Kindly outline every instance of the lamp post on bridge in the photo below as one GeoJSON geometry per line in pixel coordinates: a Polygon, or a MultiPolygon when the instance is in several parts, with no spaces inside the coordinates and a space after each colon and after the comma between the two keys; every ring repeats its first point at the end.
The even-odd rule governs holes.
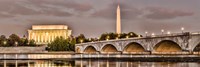
{"type": "Polygon", "coordinates": [[[167,34],[171,34],[170,30],[169,32],[168,30],[167,34]]]}
{"type": "Polygon", "coordinates": [[[181,27],[182,34],[183,33],[184,33],[185,28],[183,27],[181,27]]]}
{"type": "Polygon", "coordinates": [[[4,46],[7,45],[7,41],[3,41],[3,44],[4,46]]]}
{"type": "Polygon", "coordinates": [[[153,38],[155,35],[155,33],[152,33],[153,38]]]}
{"type": "Polygon", "coordinates": [[[147,38],[147,36],[148,32],[146,31],[145,33],[147,38]]]}
{"type": "Polygon", "coordinates": [[[164,32],[164,29],[161,30],[162,36],[164,32]]]}
{"type": "Polygon", "coordinates": [[[16,46],[18,46],[18,42],[16,40],[15,45],[16,46]]]}
{"type": "Polygon", "coordinates": [[[83,39],[81,39],[80,42],[83,43],[83,39]]]}

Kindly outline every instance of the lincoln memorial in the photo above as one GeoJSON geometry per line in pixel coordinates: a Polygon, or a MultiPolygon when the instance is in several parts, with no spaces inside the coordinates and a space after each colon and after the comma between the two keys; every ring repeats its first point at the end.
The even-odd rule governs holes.
{"type": "Polygon", "coordinates": [[[29,40],[33,40],[37,43],[35,44],[47,44],[51,42],[57,37],[64,37],[65,39],[69,37],[70,35],[71,37],[72,30],[70,30],[69,31],[68,26],[64,25],[33,25],[32,28],[32,30],[28,30],[28,38],[29,40]]]}

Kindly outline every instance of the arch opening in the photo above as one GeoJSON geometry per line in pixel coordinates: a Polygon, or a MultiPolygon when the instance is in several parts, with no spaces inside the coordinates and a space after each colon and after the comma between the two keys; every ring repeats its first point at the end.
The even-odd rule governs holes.
{"type": "Polygon", "coordinates": [[[137,43],[134,42],[130,43],[125,47],[123,51],[126,52],[145,52],[145,50],[142,45],[141,45],[137,43]]]}
{"type": "Polygon", "coordinates": [[[157,52],[178,52],[182,51],[181,47],[176,43],[172,41],[167,40],[163,40],[165,41],[162,41],[155,45],[157,46],[154,47],[154,51],[157,52]]]}
{"type": "Polygon", "coordinates": [[[104,53],[111,52],[118,52],[116,48],[116,47],[111,44],[109,44],[105,45],[102,49],[101,52],[106,52],[104,53]]]}
{"type": "Polygon", "coordinates": [[[193,50],[195,52],[200,52],[200,43],[196,46],[195,47],[193,50]]]}
{"type": "Polygon", "coordinates": [[[84,51],[84,53],[94,53],[98,51],[92,46],[87,46],[84,51]]]}

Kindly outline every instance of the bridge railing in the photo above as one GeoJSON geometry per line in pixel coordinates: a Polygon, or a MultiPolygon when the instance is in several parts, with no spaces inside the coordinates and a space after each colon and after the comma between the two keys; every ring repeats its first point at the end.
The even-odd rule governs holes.
{"type": "Polygon", "coordinates": [[[200,31],[196,31],[198,32],[191,32],[191,34],[200,34],[200,31]]]}
{"type": "Polygon", "coordinates": [[[145,36],[148,37],[162,37],[175,36],[184,35],[190,32],[185,32],[183,33],[175,33],[165,34],[153,35],[145,36]]]}

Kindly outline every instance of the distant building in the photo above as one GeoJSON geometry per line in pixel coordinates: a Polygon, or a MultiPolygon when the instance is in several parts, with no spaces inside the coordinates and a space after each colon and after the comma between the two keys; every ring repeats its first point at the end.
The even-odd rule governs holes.
{"type": "Polygon", "coordinates": [[[32,30],[28,30],[28,39],[31,40],[35,40],[36,44],[47,44],[51,42],[57,37],[61,37],[61,36],[65,38],[65,39],[69,37],[70,35],[71,37],[72,30],[70,30],[69,31],[68,26],[64,25],[33,25],[32,28],[32,30]]]}

